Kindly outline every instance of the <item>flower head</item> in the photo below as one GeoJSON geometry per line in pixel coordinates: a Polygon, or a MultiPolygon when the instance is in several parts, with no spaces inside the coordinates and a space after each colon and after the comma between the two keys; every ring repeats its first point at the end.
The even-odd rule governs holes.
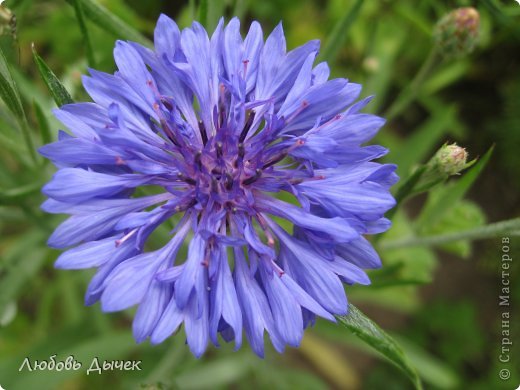
{"type": "Polygon", "coordinates": [[[445,57],[462,57],[472,52],[475,48],[479,40],[480,24],[480,16],[477,10],[471,7],[464,7],[455,9],[441,18],[436,25],[434,31],[434,39],[435,43],[440,49],[442,53],[445,57]]]}
{"type": "Polygon", "coordinates": [[[253,22],[245,39],[241,38],[239,21],[233,18],[225,28],[222,20],[210,38],[198,22],[180,32],[175,22],[162,15],[155,30],[154,51],[131,42],[117,42],[114,54],[118,70],[114,75],[93,71],[82,82],[95,103],[68,104],[54,112],[73,134],[61,133],[59,140],[39,150],[60,168],[43,190],[49,198],[42,207],[46,212],[71,214],[49,238],[49,246],[69,249],[56,260],[57,268],[75,269],[98,267],[86,293],[86,305],[100,300],[103,311],[116,311],[139,305],[132,326],[138,343],[149,337],[152,343],[160,343],[184,324],[188,345],[197,357],[205,351],[209,339],[218,346],[218,335],[240,347],[244,331],[254,352],[263,355],[263,333],[267,331],[276,350],[299,345],[305,327],[314,322],[316,315],[334,321],[334,314],[347,314],[347,301],[342,283],[370,283],[363,269],[380,267],[380,259],[363,235],[383,232],[390,224],[382,215],[395,204],[388,188],[396,181],[395,166],[371,162],[388,151],[380,146],[360,146],[372,138],[385,121],[373,115],[358,113],[370,99],[358,101],[360,86],[343,79],[330,79],[327,64],[313,65],[318,49],[318,41],[312,41],[287,53],[281,24],[264,41],[260,24],[253,22]],[[160,225],[175,222],[165,245],[155,250],[145,249],[149,237],[160,225]],[[147,188],[155,189],[152,194],[142,195],[147,188]],[[181,249],[185,242],[188,246],[186,254],[181,249]]]}

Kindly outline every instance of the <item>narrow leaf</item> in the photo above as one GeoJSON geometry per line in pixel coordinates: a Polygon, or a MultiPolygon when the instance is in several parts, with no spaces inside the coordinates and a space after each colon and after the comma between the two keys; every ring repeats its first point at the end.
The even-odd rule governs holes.
{"type": "Polygon", "coordinates": [[[407,355],[413,362],[419,374],[424,381],[429,383],[439,389],[449,389],[460,388],[460,380],[456,371],[444,361],[432,355],[420,346],[405,338],[395,335],[394,337],[396,341],[398,341],[407,355]]]}
{"type": "Polygon", "coordinates": [[[40,74],[43,80],[47,86],[53,98],[58,106],[61,106],[65,104],[69,104],[74,102],[72,98],[66,89],[57,77],[39,55],[34,46],[32,48],[34,60],[36,63],[40,74]]]}
{"type": "Polygon", "coordinates": [[[350,28],[356,19],[360,11],[363,4],[363,0],[357,0],[352,7],[342,17],[335,26],[328,38],[325,46],[321,55],[321,59],[325,61],[332,62],[334,61],[338,52],[345,41],[350,28]]]}
{"type": "Polygon", "coordinates": [[[339,350],[333,344],[325,342],[322,338],[315,336],[311,331],[305,334],[300,346],[299,353],[304,356],[320,375],[333,384],[335,388],[350,389],[360,388],[360,379],[358,374],[351,365],[350,360],[339,350]]]}
{"type": "Polygon", "coordinates": [[[42,185],[46,183],[41,179],[39,180],[34,180],[34,182],[18,187],[6,189],[0,188],[0,201],[3,203],[16,203],[21,199],[40,192],[42,185]]]}
{"type": "Polygon", "coordinates": [[[23,121],[25,120],[25,115],[19,93],[8,66],[7,61],[0,47],[0,96],[6,105],[12,113],[16,116],[18,120],[23,121]]]}
{"type": "Polygon", "coordinates": [[[19,92],[8,66],[7,61],[0,47],[0,96],[8,108],[16,117],[28,152],[33,162],[36,163],[37,159],[32,138],[25,113],[20,96],[19,92]]]}
{"type": "MultiPolygon", "coordinates": [[[[131,352],[137,348],[130,332],[112,332],[86,339],[78,340],[81,334],[81,329],[76,329],[76,338],[71,331],[70,339],[61,341],[67,336],[63,328],[58,332],[47,336],[43,343],[34,345],[28,350],[24,351],[24,356],[29,356],[31,361],[47,359],[56,353],[56,361],[64,361],[69,356],[73,356],[76,362],[81,363],[81,368],[77,370],[36,370],[29,372],[26,368],[19,373],[19,368],[24,359],[17,356],[16,362],[12,359],[0,361],[0,368],[3,372],[10,373],[10,377],[6,378],[6,389],[37,389],[41,390],[63,388],[75,378],[86,377],[87,370],[92,367],[93,371],[88,372],[92,375],[99,375],[99,371],[94,371],[96,359],[98,364],[102,365],[104,361],[127,358],[131,352]]],[[[145,362],[139,366],[142,370],[145,362]]]]}
{"type": "Polygon", "coordinates": [[[42,108],[39,103],[35,100],[33,100],[33,108],[36,119],[40,130],[41,140],[43,144],[50,143],[52,139],[49,124],[47,119],[42,108]]]}
{"type": "Polygon", "coordinates": [[[81,31],[83,36],[83,40],[86,48],[86,54],[89,66],[93,68],[95,67],[95,61],[94,57],[93,50],[89,34],[85,21],[84,15],[83,6],[80,0],[72,0],[72,1],[79,27],[81,31]]]}
{"type": "Polygon", "coordinates": [[[118,37],[140,43],[146,46],[152,46],[152,43],[139,32],[101,5],[93,0],[65,0],[73,6],[75,1],[81,4],[83,10],[86,17],[106,31],[118,37]]]}
{"type": "Polygon", "coordinates": [[[218,24],[220,18],[224,16],[225,10],[225,1],[221,0],[213,0],[208,3],[208,11],[207,22],[206,26],[209,31],[213,31],[218,24]]]}
{"type": "Polygon", "coordinates": [[[14,248],[10,246],[3,259],[5,268],[2,271],[2,282],[0,285],[0,313],[4,312],[6,307],[12,300],[16,300],[17,297],[30,280],[32,280],[36,274],[43,265],[47,254],[47,252],[41,250],[42,241],[43,241],[42,231],[37,230],[26,235],[17,243],[13,244],[14,248]]]}
{"type": "Polygon", "coordinates": [[[174,379],[179,388],[186,389],[219,388],[227,388],[245,376],[251,369],[251,361],[243,355],[229,358],[216,360],[197,367],[192,370],[181,373],[174,379]]]}
{"type": "Polygon", "coordinates": [[[423,389],[416,370],[410,364],[408,359],[399,345],[390,336],[352,304],[349,304],[349,313],[345,316],[337,316],[338,320],[355,335],[379,352],[400,369],[411,379],[416,389],[423,389]]]}

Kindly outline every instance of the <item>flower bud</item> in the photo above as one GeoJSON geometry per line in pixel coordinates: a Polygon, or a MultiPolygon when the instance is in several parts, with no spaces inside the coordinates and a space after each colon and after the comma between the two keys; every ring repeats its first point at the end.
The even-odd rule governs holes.
{"type": "Polygon", "coordinates": [[[436,25],[434,31],[434,40],[441,53],[446,57],[462,57],[472,52],[478,43],[479,35],[480,17],[478,12],[475,8],[469,7],[455,9],[440,19],[436,25]]]}
{"type": "Polygon", "coordinates": [[[449,145],[444,145],[435,155],[432,160],[432,164],[438,168],[440,172],[445,174],[449,176],[454,175],[458,173],[463,170],[466,166],[467,158],[467,153],[465,149],[459,146],[455,144],[449,145]]]}
{"type": "Polygon", "coordinates": [[[477,160],[474,160],[468,163],[467,158],[468,155],[465,149],[455,144],[444,144],[428,162],[421,167],[423,171],[418,182],[413,188],[414,188],[413,192],[418,193],[430,190],[430,189],[447,180],[450,176],[455,175],[472,165],[477,160]]]}

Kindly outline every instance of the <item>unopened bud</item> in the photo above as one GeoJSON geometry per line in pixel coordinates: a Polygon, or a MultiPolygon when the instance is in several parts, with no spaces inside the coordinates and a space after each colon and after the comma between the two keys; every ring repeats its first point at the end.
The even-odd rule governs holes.
{"type": "Polygon", "coordinates": [[[450,176],[458,173],[466,168],[467,158],[468,155],[465,149],[455,144],[450,145],[444,145],[435,155],[432,160],[432,164],[437,167],[443,173],[450,176]]]}
{"type": "Polygon", "coordinates": [[[479,35],[480,17],[478,12],[475,8],[469,7],[455,9],[440,19],[436,25],[434,31],[434,39],[435,43],[445,57],[462,57],[472,52],[478,43],[479,35]]]}
{"type": "Polygon", "coordinates": [[[467,160],[468,155],[465,149],[455,144],[444,144],[428,162],[422,167],[423,171],[418,182],[414,188],[414,192],[418,193],[427,191],[441,183],[445,182],[450,176],[455,175],[472,165],[477,160],[474,160],[468,163],[467,160]]]}

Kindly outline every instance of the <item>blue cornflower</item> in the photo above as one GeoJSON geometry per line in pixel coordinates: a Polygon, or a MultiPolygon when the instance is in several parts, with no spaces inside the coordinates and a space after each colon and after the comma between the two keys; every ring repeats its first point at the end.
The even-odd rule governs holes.
{"type": "Polygon", "coordinates": [[[82,82],[95,103],[68,104],[55,111],[55,115],[74,135],[61,132],[58,141],[40,148],[40,153],[54,162],[60,169],[42,190],[49,198],[42,206],[46,212],[72,215],[56,229],[47,243],[54,248],[70,248],[59,257],[55,267],[67,269],[98,268],[84,297],[88,306],[100,300],[103,311],[112,312],[138,305],[133,324],[134,336],[139,343],[149,337],[152,343],[161,343],[184,323],[188,346],[197,357],[205,351],[209,339],[218,346],[218,335],[240,347],[244,330],[252,348],[259,356],[264,354],[263,334],[267,331],[276,350],[282,352],[285,345],[299,346],[305,327],[314,323],[316,314],[334,322],[334,315],[347,314],[347,300],[342,283],[370,283],[363,269],[380,267],[380,258],[363,235],[384,232],[391,224],[382,215],[395,204],[388,188],[396,182],[395,166],[371,162],[388,152],[381,146],[360,146],[372,138],[385,121],[374,115],[358,113],[371,99],[357,101],[361,87],[344,79],[330,79],[326,62],[313,66],[320,44],[314,40],[287,53],[282,25],[278,25],[264,43],[260,24],[253,22],[245,39],[241,38],[239,20],[233,18],[225,28],[221,21],[210,39],[200,23],[180,32],[174,21],[162,15],[154,32],[155,51],[131,42],[117,42],[114,53],[118,70],[114,75],[91,70],[82,82]],[[160,250],[145,250],[145,243],[159,225],[176,221],[168,241],[160,250]],[[153,195],[142,195],[141,187],[153,186],[153,195]],[[188,246],[186,254],[181,250],[185,242],[188,246]]]}

